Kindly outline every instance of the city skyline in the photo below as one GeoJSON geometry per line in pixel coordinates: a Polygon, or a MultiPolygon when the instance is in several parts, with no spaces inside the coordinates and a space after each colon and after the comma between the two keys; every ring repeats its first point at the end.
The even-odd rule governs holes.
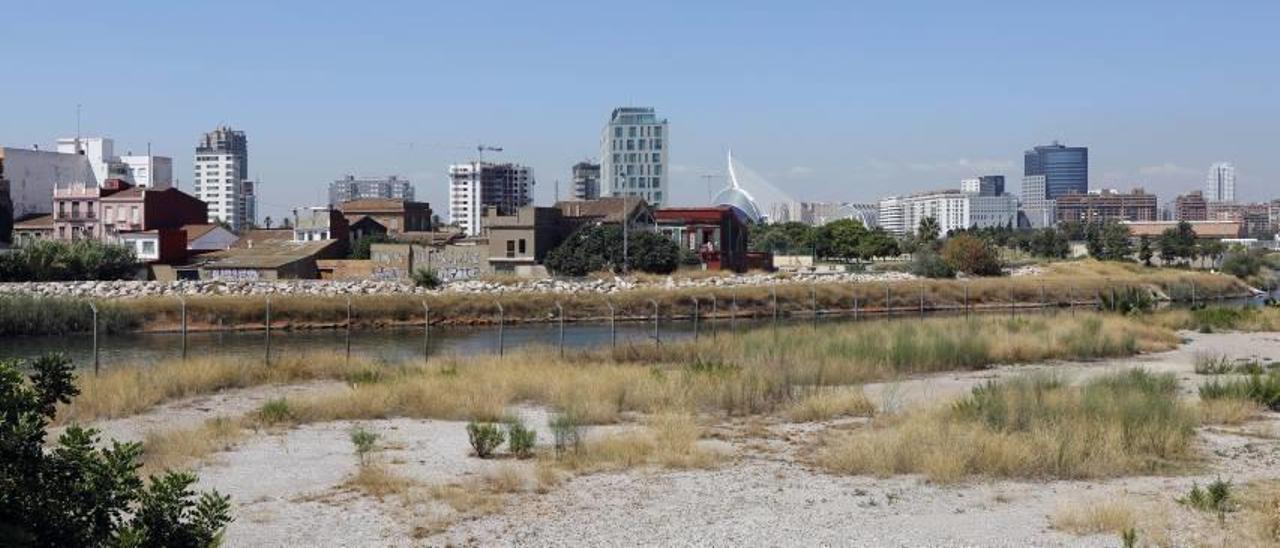
{"type": "Polygon", "coordinates": [[[1210,6],[1181,6],[1154,24],[1144,3],[1106,7],[1107,17],[1054,5],[1036,28],[1022,28],[1013,5],[954,7],[938,3],[899,7],[817,4],[811,9],[784,10],[745,6],[653,7],[663,26],[659,45],[625,45],[590,23],[613,16],[599,11],[503,5],[478,10],[454,6],[412,6],[353,12],[349,21],[328,10],[248,4],[241,10],[125,1],[157,9],[116,9],[98,22],[64,20],[56,6],[31,5],[19,25],[4,25],[0,41],[18,51],[37,47],[44,55],[14,58],[10,70],[31,76],[0,88],[0,100],[23,108],[7,109],[0,145],[53,149],[56,139],[76,135],[76,104],[83,105],[81,135],[115,138],[118,150],[145,150],[174,159],[174,175],[185,192],[193,189],[191,144],[204,130],[224,124],[251,134],[254,164],[248,178],[259,182],[259,217],[280,217],[292,207],[326,203],[326,183],[341,173],[397,173],[414,182],[419,200],[444,205],[448,196],[447,166],[473,160],[475,142],[491,143],[507,149],[486,159],[530,165],[539,175],[536,202],[550,204],[557,179],[568,189],[573,164],[598,154],[600,128],[612,108],[652,105],[678,135],[670,152],[670,201],[674,205],[705,203],[709,176],[713,187],[724,186],[722,156],[727,149],[800,200],[866,202],[898,192],[951,186],[962,179],[995,173],[1018,182],[1024,149],[1056,140],[1090,148],[1090,188],[1145,188],[1165,199],[1203,187],[1207,167],[1228,160],[1239,168],[1238,201],[1270,200],[1280,169],[1265,143],[1280,115],[1273,100],[1277,76],[1263,69],[1277,45],[1262,23],[1280,13],[1272,4],[1249,4],[1250,17],[1233,16],[1210,6]],[[424,21],[483,13],[505,30],[465,55],[437,53],[461,32],[402,33],[424,21]],[[155,78],[144,87],[116,75],[110,63],[67,70],[90,43],[102,57],[126,58],[155,78]],[[448,90],[445,78],[506,69],[526,80],[510,88],[448,90]],[[1022,45],[1047,32],[1071,29],[1081,39],[1070,48],[1037,53],[1054,56],[1053,68],[1041,68],[1022,45]],[[224,64],[195,63],[203,42],[233,20],[237,37],[224,64]],[[622,73],[604,69],[609,54],[586,46],[601,39],[626,53],[651,48],[653,54],[622,73]],[[982,23],[1007,29],[996,36],[967,36],[960,46],[941,27],[982,23]],[[380,38],[329,44],[322,37],[349,23],[380,38]],[[139,25],[144,31],[104,42],[90,38],[101,25],[139,25]],[[357,93],[338,85],[351,77],[388,80],[394,86],[357,93]],[[254,82],[231,93],[202,81],[204,69],[225,81],[254,82]],[[1232,25],[1236,32],[1209,40],[1196,30],[1213,22],[1232,25]],[[110,76],[115,86],[72,85],[110,76]],[[296,19],[292,28],[272,33],[279,18],[296,19]],[[728,38],[753,33],[750,43],[728,38]]]}

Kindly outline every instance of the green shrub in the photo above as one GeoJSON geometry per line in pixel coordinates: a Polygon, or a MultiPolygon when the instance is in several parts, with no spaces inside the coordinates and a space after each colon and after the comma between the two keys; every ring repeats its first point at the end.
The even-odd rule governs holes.
{"type": "Polygon", "coordinates": [[[941,256],[948,267],[955,271],[977,276],[1000,276],[1003,272],[998,252],[993,245],[986,241],[968,234],[958,234],[947,239],[942,248],[941,256]]]}
{"type": "Polygon", "coordinates": [[[579,451],[584,440],[584,426],[574,413],[559,413],[550,418],[548,426],[553,432],[555,452],[558,458],[569,450],[579,451]]]}
{"type": "Polygon", "coordinates": [[[1220,515],[1234,510],[1235,505],[1231,492],[1232,488],[1230,482],[1218,478],[1205,489],[1201,489],[1197,483],[1193,483],[1193,487],[1184,498],[1179,499],[1180,503],[1197,510],[1216,513],[1220,515]]]}
{"type": "Polygon", "coordinates": [[[139,264],[132,248],[127,246],[104,243],[94,240],[63,241],[59,240],[38,240],[15,247],[10,253],[0,254],[0,282],[25,282],[91,280],[108,280],[131,279],[136,275],[139,264]]]}
{"type": "Polygon", "coordinates": [[[1121,289],[1105,290],[1100,293],[1099,308],[1104,311],[1115,312],[1123,314],[1133,314],[1149,312],[1155,308],[1155,299],[1150,290],[1138,287],[1126,287],[1121,289]]]}
{"type": "Polygon", "coordinates": [[[523,459],[532,457],[537,435],[535,430],[528,428],[518,417],[511,417],[506,423],[508,446],[510,452],[518,458],[523,459]]]}
{"type": "Polygon", "coordinates": [[[415,286],[430,289],[435,289],[441,286],[442,283],[435,270],[421,268],[413,271],[411,277],[415,286]]]}
{"type": "Polygon", "coordinates": [[[350,438],[353,445],[361,466],[367,465],[367,455],[375,449],[379,435],[366,429],[362,426],[355,426],[350,433],[350,438]]]}
{"type": "Polygon", "coordinates": [[[75,387],[71,361],[62,355],[47,355],[24,364],[16,360],[0,361],[0,491],[0,546],[217,546],[227,523],[231,521],[229,498],[214,491],[197,494],[191,487],[198,481],[194,474],[170,472],[149,478],[149,484],[137,475],[142,448],[140,443],[100,442],[97,431],[71,424],[53,444],[46,444],[47,428],[59,405],[69,403],[80,391],[75,387]],[[26,367],[33,371],[26,379],[19,371],[26,367]]]}
{"type": "Polygon", "coordinates": [[[1218,375],[1230,373],[1233,369],[1231,362],[1225,355],[1205,352],[1197,352],[1194,356],[1194,369],[1197,374],[1206,375],[1218,375]]]}
{"type": "Polygon", "coordinates": [[[1256,315],[1258,311],[1248,308],[1205,307],[1191,311],[1192,327],[1196,330],[1202,332],[1208,332],[1235,329],[1251,316],[1256,315]]]}
{"type": "Polygon", "coordinates": [[[292,412],[286,398],[277,398],[269,400],[261,406],[258,413],[258,417],[261,422],[268,425],[278,424],[287,422],[292,419],[292,412]]]}
{"type": "Polygon", "coordinates": [[[911,265],[911,273],[921,277],[932,278],[955,278],[955,270],[935,251],[932,248],[921,246],[914,255],[911,265]]]}
{"type": "Polygon", "coordinates": [[[472,421],[467,426],[467,430],[470,444],[478,457],[483,459],[491,457],[493,453],[504,442],[504,435],[501,429],[497,425],[490,423],[479,423],[472,421]]]}
{"type": "MultiPolygon", "coordinates": [[[[547,268],[559,276],[584,276],[590,273],[606,270],[615,271],[621,270],[623,263],[624,238],[622,228],[616,225],[586,226],[572,234],[548,254],[545,261],[547,268]]],[[[651,232],[629,232],[626,244],[626,263],[631,270],[660,274],[668,274],[675,271],[680,263],[680,246],[664,236],[651,232]]]]}
{"type": "Polygon", "coordinates": [[[1216,399],[1246,399],[1256,402],[1273,410],[1280,410],[1280,372],[1274,371],[1266,374],[1253,374],[1246,377],[1226,380],[1214,379],[1200,386],[1199,391],[1200,398],[1205,400],[1216,399]]]}

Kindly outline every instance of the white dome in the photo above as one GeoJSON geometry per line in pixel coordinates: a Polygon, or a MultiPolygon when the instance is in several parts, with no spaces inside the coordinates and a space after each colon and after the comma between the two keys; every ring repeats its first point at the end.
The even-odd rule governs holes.
{"type": "Polygon", "coordinates": [[[731,186],[718,193],[714,199],[715,205],[724,205],[733,207],[737,209],[753,223],[760,223],[765,217],[749,193],[740,187],[731,186]]]}

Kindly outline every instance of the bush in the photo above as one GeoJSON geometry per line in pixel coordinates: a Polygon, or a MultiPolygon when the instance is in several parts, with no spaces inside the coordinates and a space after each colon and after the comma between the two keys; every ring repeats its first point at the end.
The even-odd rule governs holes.
{"type": "Polygon", "coordinates": [[[1254,374],[1244,378],[1225,380],[1215,379],[1201,385],[1198,392],[1201,399],[1205,400],[1222,399],[1240,399],[1254,401],[1273,410],[1280,410],[1280,373],[1272,372],[1267,374],[1254,374]]]}
{"type": "Polygon", "coordinates": [[[1181,498],[1178,502],[1197,510],[1216,513],[1220,515],[1234,510],[1235,504],[1232,499],[1230,482],[1219,479],[1209,484],[1206,489],[1201,489],[1197,483],[1193,483],[1193,487],[1185,497],[1181,498]]]}
{"type": "Polygon", "coordinates": [[[1134,287],[1126,287],[1121,289],[1109,291],[1102,291],[1099,296],[1099,308],[1104,311],[1115,312],[1123,314],[1132,314],[1149,312],[1154,309],[1156,303],[1154,297],[1150,291],[1144,288],[1134,287]]]}
{"type": "Polygon", "coordinates": [[[415,286],[430,289],[435,289],[441,286],[442,283],[435,270],[421,268],[413,271],[411,277],[415,286]]]}
{"type": "MultiPolygon", "coordinates": [[[[0,336],[27,335],[58,335],[91,331],[93,316],[87,300],[64,298],[50,298],[16,295],[12,296],[0,296],[0,336]]],[[[116,333],[129,331],[141,324],[142,314],[126,305],[113,301],[97,301],[99,329],[106,333],[116,333]]]]}
{"type": "Polygon", "coordinates": [[[569,449],[576,451],[580,450],[583,442],[583,426],[573,413],[561,413],[552,417],[549,421],[549,425],[554,437],[554,447],[558,459],[569,449]]]}
{"type": "Polygon", "coordinates": [[[524,423],[518,418],[511,418],[506,422],[508,443],[509,451],[516,457],[522,459],[532,457],[537,435],[536,431],[526,427],[524,423]]]}
{"type": "Polygon", "coordinates": [[[955,271],[938,253],[927,247],[922,246],[915,252],[911,267],[911,273],[921,277],[932,278],[953,278],[955,275],[955,271]]]}
{"type": "Polygon", "coordinates": [[[484,423],[470,422],[467,426],[467,430],[470,444],[477,456],[483,459],[491,457],[493,453],[504,441],[504,435],[501,429],[497,425],[489,423],[484,423]]]}
{"type": "Polygon", "coordinates": [[[288,422],[292,417],[292,413],[288,401],[284,398],[278,398],[269,400],[263,404],[258,413],[258,417],[261,422],[268,425],[283,423],[288,422]]]}
{"type": "Polygon", "coordinates": [[[386,235],[382,234],[374,234],[357,239],[351,246],[350,255],[350,259],[361,260],[367,260],[371,258],[371,245],[377,243],[387,243],[395,241],[386,235]]]}
{"type": "Polygon", "coordinates": [[[104,243],[93,240],[78,240],[70,242],[57,240],[37,240],[14,248],[10,253],[0,255],[0,282],[97,280],[133,279],[138,267],[138,261],[131,247],[104,243]]]}
{"type": "MultiPolygon", "coordinates": [[[[545,261],[547,268],[558,275],[569,276],[581,276],[604,270],[621,271],[623,263],[623,233],[621,227],[616,225],[586,226],[573,234],[549,253],[545,261]]],[[[673,273],[680,264],[680,246],[665,237],[651,232],[631,232],[627,240],[627,265],[633,270],[661,274],[673,273]]]]}
{"type": "Polygon", "coordinates": [[[361,466],[367,465],[367,455],[374,450],[378,438],[377,434],[366,429],[361,426],[355,426],[350,433],[350,438],[354,447],[361,466]]]}
{"type": "Polygon", "coordinates": [[[967,234],[959,234],[948,239],[942,247],[942,257],[947,266],[955,271],[978,276],[998,276],[1002,274],[1002,269],[997,250],[988,242],[967,234]]]}
{"type": "Polygon", "coordinates": [[[52,446],[45,447],[46,430],[59,404],[68,404],[80,391],[74,386],[71,361],[62,355],[47,355],[27,363],[11,360],[0,361],[0,413],[4,416],[0,433],[0,546],[216,546],[227,523],[231,521],[229,498],[214,491],[196,494],[191,488],[198,480],[194,474],[170,472],[149,478],[147,486],[137,474],[142,447],[138,442],[100,444],[96,430],[70,425],[52,446]],[[19,371],[26,366],[33,372],[25,380],[19,371]]]}

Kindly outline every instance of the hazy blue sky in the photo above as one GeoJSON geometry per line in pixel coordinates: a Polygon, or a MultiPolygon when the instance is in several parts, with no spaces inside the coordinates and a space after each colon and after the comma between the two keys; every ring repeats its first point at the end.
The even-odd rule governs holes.
{"type": "Polygon", "coordinates": [[[550,202],[556,178],[564,196],[572,163],[598,154],[599,132],[613,106],[652,105],[670,121],[674,202],[695,203],[707,197],[704,173],[722,173],[725,150],[799,199],[871,200],[886,193],[954,186],[962,176],[1004,173],[1016,189],[1024,148],[1056,139],[1090,147],[1092,186],[1144,186],[1167,199],[1176,191],[1199,188],[1212,161],[1227,160],[1237,164],[1239,193],[1245,199],[1280,197],[1280,2],[1139,1],[1005,2],[896,1],[892,2],[313,2],[226,1],[82,2],[3,0],[0,21],[0,145],[46,145],[75,131],[75,104],[82,103],[84,135],[115,137],[119,151],[152,149],[172,157],[184,188],[190,189],[193,148],[200,133],[224,122],[249,133],[251,172],[263,180],[262,213],[277,216],[289,207],[323,202],[326,183],[343,173],[407,175],[442,214],[448,163],[472,158],[466,147],[482,141],[507,148],[498,158],[534,166],[540,202],[550,202]]]}

